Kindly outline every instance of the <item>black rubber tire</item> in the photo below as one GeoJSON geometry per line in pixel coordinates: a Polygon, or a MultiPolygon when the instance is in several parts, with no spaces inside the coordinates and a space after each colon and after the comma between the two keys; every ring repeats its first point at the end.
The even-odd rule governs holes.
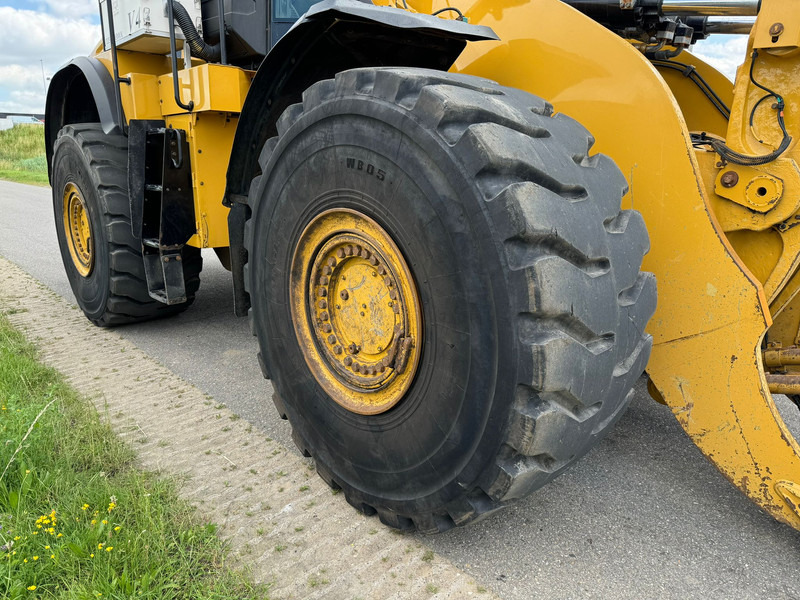
{"type": "Polygon", "coordinates": [[[145,276],[140,242],[132,235],[127,179],[127,138],[121,135],[105,134],[98,123],[67,125],[59,133],[54,145],[52,172],[53,205],[57,234],[62,258],[71,287],[78,304],[89,320],[99,326],[112,326],[169,316],[182,312],[191,305],[199,287],[202,258],[199,249],[185,245],[182,254],[187,301],[176,305],[167,305],[149,297],[145,276]],[[84,199],[94,239],[94,266],[86,278],[78,272],[69,253],[63,222],[63,191],[70,181],[78,187],[84,199]]]}
{"type": "Polygon", "coordinates": [[[626,180],[607,156],[587,154],[594,141],[584,128],[532,95],[478,78],[419,69],[373,68],[348,71],[306,89],[302,103],[287,108],[277,125],[279,135],[266,143],[249,196],[252,213],[244,231],[249,260],[244,278],[252,300],[251,319],[265,375],[273,379],[276,407],[291,423],[295,440],[303,453],[314,457],[319,474],[334,488],[341,488],[350,504],[393,527],[432,533],[468,523],[542,486],[594,446],[622,414],[648,358],[653,340],[643,331],[656,303],[655,277],[638,269],[649,244],[644,222],[637,211],[619,211],[626,180]],[[422,358],[413,385],[400,403],[386,413],[369,417],[350,413],[328,398],[309,371],[297,343],[289,308],[288,272],[298,237],[312,217],[331,207],[353,208],[373,218],[393,237],[411,268],[421,297],[424,326],[422,358]]]}

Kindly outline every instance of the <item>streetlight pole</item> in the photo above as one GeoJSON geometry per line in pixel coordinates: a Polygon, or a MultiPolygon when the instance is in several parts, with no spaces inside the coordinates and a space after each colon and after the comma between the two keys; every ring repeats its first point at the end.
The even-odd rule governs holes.
{"type": "Polygon", "coordinates": [[[41,70],[42,74],[43,88],[44,93],[46,94],[46,81],[44,69],[43,64],[43,59],[40,59],[41,70]]]}

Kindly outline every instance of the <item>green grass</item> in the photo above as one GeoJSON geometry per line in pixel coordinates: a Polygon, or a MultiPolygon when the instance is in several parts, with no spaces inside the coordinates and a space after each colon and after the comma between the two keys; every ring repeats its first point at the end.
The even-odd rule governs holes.
{"type": "Polygon", "coordinates": [[[140,598],[153,600],[186,599],[222,600],[267,597],[265,588],[251,585],[242,574],[227,568],[225,546],[216,535],[214,525],[201,523],[189,505],[177,497],[175,482],[135,469],[132,453],[98,417],[93,407],[63,382],[56,372],[39,364],[34,351],[0,313],[0,598],[11,600],[38,598],[71,600],[140,598]]]}
{"type": "Polygon", "coordinates": [[[38,185],[49,185],[48,180],[44,138],[44,126],[32,124],[19,124],[8,130],[0,131],[0,179],[38,185]]]}

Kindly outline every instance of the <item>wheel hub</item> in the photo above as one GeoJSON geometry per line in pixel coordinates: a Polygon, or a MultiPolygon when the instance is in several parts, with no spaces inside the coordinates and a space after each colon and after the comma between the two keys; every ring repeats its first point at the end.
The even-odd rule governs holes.
{"type": "Polygon", "coordinates": [[[410,272],[399,250],[387,233],[372,219],[349,209],[336,209],[319,214],[302,232],[293,260],[290,292],[293,321],[304,357],[316,379],[334,401],[351,411],[361,414],[375,414],[384,412],[399,402],[410,386],[417,367],[419,355],[420,308],[416,289],[410,272]]]}
{"type": "Polygon", "coordinates": [[[65,187],[63,194],[63,223],[68,247],[74,266],[81,276],[86,277],[91,273],[94,261],[93,238],[89,216],[79,188],[70,181],[65,187]]]}

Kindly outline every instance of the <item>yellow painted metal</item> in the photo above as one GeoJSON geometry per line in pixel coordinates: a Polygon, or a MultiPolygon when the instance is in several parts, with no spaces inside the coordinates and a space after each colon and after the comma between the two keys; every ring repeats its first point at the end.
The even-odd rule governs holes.
{"type": "MultiPolygon", "coordinates": [[[[233,66],[203,64],[191,68],[179,71],[179,90],[183,103],[194,102],[193,112],[215,111],[220,112],[240,112],[252,79],[252,73],[233,66]]],[[[173,79],[171,72],[158,77],[159,98],[164,116],[185,113],[184,109],[178,107],[174,100],[173,79]]]]}
{"type": "Polygon", "coordinates": [[[407,263],[388,233],[372,219],[351,209],[333,209],[319,214],[304,230],[295,249],[290,276],[290,305],[294,327],[306,362],[315,378],[332,399],[348,410],[360,414],[377,414],[387,411],[401,401],[411,385],[420,358],[422,317],[417,290],[407,263]]]}
{"type": "MultiPolygon", "coordinates": [[[[655,69],[629,44],[556,0],[540,0],[503,4],[478,0],[459,5],[472,22],[492,26],[502,41],[471,44],[456,63],[455,70],[492,79],[546,97],[556,109],[580,120],[597,138],[596,150],[611,155],[627,176],[631,190],[623,203],[642,212],[648,225],[652,246],[643,268],[655,272],[659,285],[659,305],[648,329],[655,339],[648,371],[653,382],[689,436],[731,481],[777,518],[800,529],[800,516],[775,487],[781,481],[792,481],[800,471],[800,449],[784,425],[769,393],[761,363],[760,344],[771,320],[763,287],[733,250],[710,207],[717,162],[708,162],[705,176],[694,151],[685,119],[672,91],[655,69]]],[[[702,124],[702,117],[694,116],[694,126],[702,124]]]]}
{"type": "MultiPolygon", "coordinates": [[[[727,130],[728,122],[703,93],[697,85],[681,72],[668,67],[656,66],[657,70],[671,90],[680,107],[688,129],[693,132],[703,131],[720,136],[724,136],[727,130]]],[[[669,62],[691,66],[705,80],[727,106],[731,106],[733,99],[733,85],[728,78],[706,63],[699,57],[689,52],[685,52],[669,62]]]]}
{"type": "Polygon", "coordinates": [[[94,250],[92,229],[89,215],[80,190],[74,182],[67,182],[62,195],[62,218],[67,244],[73,264],[80,275],[87,278],[90,274],[94,265],[94,250]]]}
{"type": "MultiPolygon", "coordinates": [[[[230,66],[205,64],[195,60],[192,68],[179,70],[181,101],[194,103],[193,112],[187,113],[175,104],[170,61],[166,57],[127,51],[118,51],[119,72],[130,79],[130,84],[123,84],[120,89],[124,113],[127,119],[164,119],[168,127],[186,130],[190,149],[196,222],[196,232],[187,243],[192,246],[221,248],[229,245],[227,221],[229,209],[222,205],[226,174],[239,113],[255,72],[230,66]]],[[[112,68],[110,52],[102,52],[96,56],[111,72],[112,68]]]]}
{"type": "Polygon", "coordinates": [[[189,144],[192,169],[196,224],[196,233],[187,243],[192,246],[204,248],[211,247],[227,247],[229,243],[227,221],[229,209],[221,204],[225,188],[225,176],[238,120],[237,116],[227,113],[211,111],[171,116],[166,118],[167,126],[186,131],[189,144]]]}

